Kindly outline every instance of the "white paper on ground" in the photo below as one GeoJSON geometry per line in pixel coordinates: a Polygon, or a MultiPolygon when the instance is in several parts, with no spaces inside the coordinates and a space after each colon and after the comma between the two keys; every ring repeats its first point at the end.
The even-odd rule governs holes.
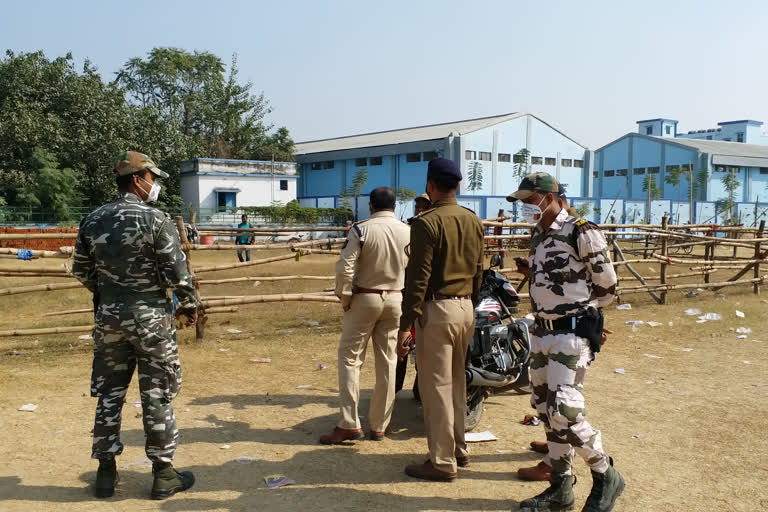
{"type": "Polygon", "coordinates": [[[465,442],[477,442],[494,441],[499,439],[493,434],[489,431],[485,431],[481,432],[470,432],[465,434],[465,442]]]}

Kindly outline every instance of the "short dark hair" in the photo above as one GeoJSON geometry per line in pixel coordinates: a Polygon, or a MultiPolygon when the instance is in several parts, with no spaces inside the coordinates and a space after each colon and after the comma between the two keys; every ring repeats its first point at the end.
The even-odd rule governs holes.
{"type": "Polygon", "coordinates": [[[247,214],[244,214],[241,216],[241,220],[243,220],[247,219],[247,214]]]}
{"type": "Polygon", "coordinates": [[[119,192],[127,192],[133,180],[132,179],[134,175],[136,175],[143,179],[149,171],[147,169],[134,173],[126,175],[118,176],[116,178],[117,187],[119,192]]]}
{"type": "Polygon", "coordinates": [[[370,192],[369,198],[369,202],[372,209],[377,211],[380,210],[395,210],[396,198],[392,189],[388,187],[379,187],[370,192]]]}
{"type": "Polygon", "coordinates": [[[438,175],[430,178],[427,180],[432,182],[437,189],[442,193],[448,193],[454,190],[458,187],[460,180],[453,176],[449,175],[438,175]]]}

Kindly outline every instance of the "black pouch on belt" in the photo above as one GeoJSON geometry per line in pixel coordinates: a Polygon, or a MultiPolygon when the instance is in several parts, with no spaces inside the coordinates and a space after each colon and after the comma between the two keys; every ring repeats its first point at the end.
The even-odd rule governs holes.
{"type": "Polygon", "coordinates": [[[594,354],[601,351],[602,337],[604,325],[604,317],[602,311],[597,309],[589,309],[585,314],[578,319],[574,333],[578,336],[587,339],[590,344],[590,348],[594,354]]]}

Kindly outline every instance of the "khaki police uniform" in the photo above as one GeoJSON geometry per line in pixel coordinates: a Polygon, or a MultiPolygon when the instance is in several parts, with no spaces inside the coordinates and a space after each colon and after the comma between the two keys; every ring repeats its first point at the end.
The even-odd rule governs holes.
{"type": "Polygon", "coordinates": [[[469,210],[458,205],[455,198],[436,201],[432,208],[414,219],[411,228],[407,280],[403,300],[400,330],[405,331],[416,324],[416,357],[420,390],[431,463],[437,470],[455,474],[457,468],[456,457],[464,457],[468,454],[464,434],[466,403],[465,359],[468,345],[473,335],[474,317],[473,301],[477,300],[483,272],[483,227],[477,216],[469,210]]]}
{"type": "Polygon", "coordinates": [[[405,249],[409,240],[410,229],[390,211],[380,211],[372,214],[370,218],[352,226],[336,266],[336,294],[341,300],[345,310],[341,338],[338,351],[338,369],[341,419],[337,426],[343,429],[361,429],[358,413],[360,369],[364,361],[369,338],[372,339],[375,358],[376,380],[369,413],[371,431],[384,432],[390,421],[394,405],[397,334],[400,316],[405,267],[407,262],[405,249]]]}
{"type": "Polygon", "coordinates": [[[582,219],[570,216],[563,208],[546,232],[539,226],[534,230],[530,261],[531,277],[530,292],[534,315],[537,319],[532,338],[532,354],[530,368],[532,390],[531,401],[545,428],[549,453],[545,462],[551,462],[552,472],[571,475],[574,451],[581,455],[593,471],[604,474],[611,462],[602,447],[600,432],[587,422],[583,389],[586,371],[594,357],[587,339],[577,336],[571,328],[555,327],[547,321],[561,322],[569,318],[573,321],[590,310],[604,307],[614,299],[617,277],[608,255],[607,242],[598,227],[582,219]]]}

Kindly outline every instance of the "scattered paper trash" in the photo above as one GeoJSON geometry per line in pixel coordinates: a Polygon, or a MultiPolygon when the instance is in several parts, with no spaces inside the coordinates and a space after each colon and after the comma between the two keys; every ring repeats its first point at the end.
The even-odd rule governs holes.
{"type": "Polygon", "coordinates": [[[646,324],[651,327],[657,327],[662,325],[662,323],[653,321],[650,321],[646,322],[646,324]]]}
{"type": "Polygon", "coordinates": [[[150,466],[153,464],[152,463],[149,459],[145,458],[145,459],[139,461],[127,463],[122,465],[123,468],[133,467],[140,466],[150,466]]]}
{"type": "Polygon", "coordinates": [[[238,334],[242,333],[242,331],[237,329],[232,328],[228,328],[230,329],[227,329],[227,332],[231,334],[238,334]]]}
{"type": "Polygon", "coordinates": [[[674,324],[671,320],[669,323],[668,321],[668,326],[671,327],[673,327],[674,324]]]}
{"type": "Polygon", "coordinates": [[[20,356],[21,355],[26,355],[27,353],[26,351],[16,350],[12,350],[8,352],[8,355],[20,356]]]}
{"type": "Polygon", "coordinates": [[[37,408],[38,407],[36,404],[28,403],[29,404],[25,404],[18,408],[18,411],[25,412],[34,412],[37,408]]]}
{"type": "Polygon", "coordinates": [[[743,363],[747,365],[751,365],[752,363],[752,362],[747,360],[743,360],[743,363]]]}
{"type": "Polygon", "coordinates": [[[228,445],[224,444],[226,445],[221,445],[219,448],[223,450],[227,450],[231,448],[231,445],[228,445]]]}
{"type": "Polygon", "coordinates": [[[134,407],[137,408],[141,408],[142,406],[141,402],[142,401],[138,400],[134,402],[134,407]]]}
{"type": "Polygon", "coordinates": [[[737,339],[746,339],[747,337],[747,335],[739,335],[738,334],[737,339]]]}
{"type": "Polygon", "coordinates": [[[656,383],[652,380],[648,380],[647,382],[646,380],[646,384],[652,384],[656,383]]]}
{"type": "Polygon", "coordinates": [[[264,477],[266,483],[269,488],[276,488],[297,483],[293,480],[284,475],[279,474],[275,474],[264,477]]]}
{"type": "Polygon", "coordinates": [[[296,387],[298,388],[296,389],[307,390],[312,388],[312,386],[310,385],[300,385],[296,387]]]}
{"type": "Polygon", "coordinates": [[[540,418],[536,415],[532,415],[530,414],[525,416],[522,422],[522,424],[532,426],[538,426],[541,422],[540,418]]]}
{"type": "Polygon", "coordinates": [[[260,460],[259,458],[247,456],[240,456],[235,459],[235,462],[242,464],[249,464],[260,460]]]}
{"type": "Polygon", "coordinates": [[[659,356],[651,354],[644,353],[643,355],[646,357],[654,359],[661,359],[662,357],[663,356],[659,356]]]}
{"type": "Polygon", "coordinates": [[[633,325],[631,326],[638,325],[642,325],[644,322],[641,320],[630,320],[625,322],[625,325],[633,325]]]}
{"type": "Polygon", "coordinates": [[[290,335],[294,333],[294,330],[288,329],[284,330],[278,331],[278,334],[285,335],[290,335]]]}
{"type": "Polygon", "coordinates": [[[470,432],[465,434],[465,442],[480,442],[495,441],[499,439],[493,434],[489,431],[483,431],[481,432],[470,432]]]}
{"type": "Polygon", "coordinates": [[[253,287],[257,287],[260,286],[261,282],[259,281],[254,281],[253,286],[253,287]]]}
{"type": "Polygon", "coordinates": [[[90,334],[84,334],[77,337],[81,340],[88,340],[92,339],[92,335],[90,334]]]}
{"type": "Polygon", "coordinates": [[[315,327],[320,325],[320,322],[316,321],[307,321],[306,324],[311,327],[315,327]]]}
{"type": "Polygon", "coordinates": [[[635,439],[639,439],[640,437],[640,436],[636,434],[631,436],[633,437],[631,438],[635,439]]]}
{"type": "Polygon", "coordinates": [[[685,294],[685,296],[690,298],[699,296],[698,295],[698,293],[692,290],[685,294]]]}
{"type": "Polygon", "coordinates": [[[622,368],[617,368],[616,370],[615,368],[615,373],[618,374],[625,374],[625,370],[622,368]]]}
{"type": "MultiPolygon", "coordinates": [[[[502,454],[507,454],[516,453],[516,450],[506,449],[497,449],[496,452],[502,454]]],[[[522,447],[522,449],[527,449],[524,447],[522,447]]],[[[756,386],[758,385],[754,385],[752,386],[756,386]]]]}
{"type": "Polygon", "coordinates": [[[219,348],[219,351],[222,352],[227,352],[231,349],[227,348],[219,348]]]}
{"type": "Polygon", "coordinates": [[[257,363],[271,363],[271,358],[267,358],[255,357],[250,359],[249,360],[249,361],[257,363]]]}
{"type": "Polygon", "coordinates": [[[750,328],[740,327],[738,327],[735,332],[738,334],[749,334],[752,332],[750,328]]]}
{"type": "Polygon", "coordinates": [[[696,320],[696,323],[704,323],[708,320],[703,319],[700,319],[696,320]]]}
{"type": "Polygon", "coordinates": [[[319,364],[316,369],[317,371],[326,369],[326,366],[322,364],[319,364]]]}
{"type": "Polygon", "coordinates": [[[630,310],[632,309],[631,304],[627,303],[623,304],[621,304],[616,306],[616,309],[619,310],[630,310]]]}
{"type": "Polygon", "coordinates": [[[684,314],[688,316],[697,316],[702,314],[701,310],[697,308],[689,308],[684,311],[684,314]]]}
{"type": "Polygon", "coordinates": [[[708,321],[717,321],[722,319],[722,316],[718,313],[709,312],[704,315],[703,314],[703,319],[707,320],[708,321]]]}
{"type": "Polygon", "coordinates": [[[735,310],[735,313],[737,317],[741,318],[745,318],[745,314],[741,311],[737,310],[735,310]]]}
{"type": "Polygon", "coordinates": [[[693,348],[686,348],[688,347],[680,349],[684,352],[689,352],[693,351],[693,348]]]}

